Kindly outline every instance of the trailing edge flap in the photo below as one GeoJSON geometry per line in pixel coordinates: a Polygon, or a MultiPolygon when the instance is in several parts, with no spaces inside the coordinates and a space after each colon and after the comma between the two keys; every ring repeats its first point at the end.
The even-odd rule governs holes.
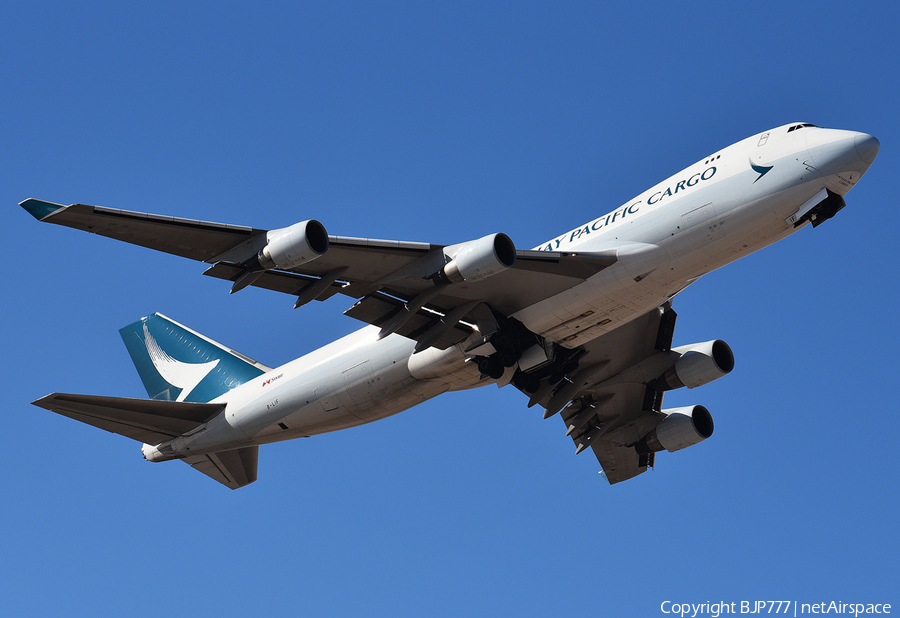
{"type": "Polygon", "coordinates": [[[239,449],[209,454],[188,457],[183,460],[197,470],[231,489],[236,489],[257,481],[258,457],[259,446],[252,446],[239,449]]]}
{"type": "Polygon", "coordinates": [[[119,434],[143,443],[155,445],[181,435],[206,422],[224,409],[225,404],[195,403],[71,394],[53,393],[31,403],[35,405],[110,432],[119,434]]]}

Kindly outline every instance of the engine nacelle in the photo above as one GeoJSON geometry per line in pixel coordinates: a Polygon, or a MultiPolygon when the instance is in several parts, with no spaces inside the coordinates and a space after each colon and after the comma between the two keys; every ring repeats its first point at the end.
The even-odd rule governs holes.
{"type": "Polygon", "coordinates": [[[440,271],[434,276],[437,280],[446,283],[456,283],[464,281],[474,281],[487,278],[511,267],[516,262],[516,249],[514,244],[508,236],[502,233],[497,233],[464,244],[451,261],[440,271]]]}
{"type": "Polygon", "coordinates": [[[261,266],[266,269],[275,268],[287,270],[309,262],[319,257],[326,252],[329,246],[329,241],[327,232],[322,224],[315,220],[309,220],[283,228],[267,232],[267,244],[259,253],[257,258],[261,266]]]}
{"type": "Polygon", "coordinates": [[[643,454],[665,450],[672,452],[694,445],[704,440],[712,435],[714,428],[713,420],[708,410],[704,406],[696,405],[661,411],[667,416],[639,442],[634,446],[639,453],[643,454]]]}
{"type": "Polygon", "coordinates": [[[673,349],[672,351],[681,354],[676,363],[664,373],[657,382],[658,390],[671,390],[685,386],[693,388],[707,384],[726,375],[734,369],[734,355],[728,344],[720,340],[714,340],[698,344],[693,344],[673,349]]]}

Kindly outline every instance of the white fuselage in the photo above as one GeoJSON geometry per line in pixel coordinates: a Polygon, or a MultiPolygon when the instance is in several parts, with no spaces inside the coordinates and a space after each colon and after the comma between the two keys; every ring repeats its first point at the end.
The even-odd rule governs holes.
{"type": "MultiPolygon", "coordinates": [[[[540,250],[576,253],[617,250],[618,262],[572,288],[534,304],[512,315],[531,331],[568,348],[578,347],[665,303],[703,275],[790,235],[797,229],[790,218],[828,190],[843,197],[867,169],[877,151],[877,141],[865,134],[806,126],[789,132],[787,125],[735,143],[686,168],[613,211],[536,247],[540,250]]],[[[465,362],[465,342],[443,351],[431,348],[413,355],[415,342],[395,334],[378,340],[379,328],[369,326],[241,385],[216,400],[228,403],[224,412],[204,426],[171,442],[177,456],[194,455],[330,432],[386,418],[447,391],[496,383],[481,375],[474,363],[465,362]]]]}

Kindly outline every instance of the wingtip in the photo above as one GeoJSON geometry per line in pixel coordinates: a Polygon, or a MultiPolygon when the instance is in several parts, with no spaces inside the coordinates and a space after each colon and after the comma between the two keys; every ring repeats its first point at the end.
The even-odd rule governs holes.
{"type": "Polygon", "coordinates": [[[43,220],[67,206],[58,204],[32,198],[28,198],[18,204],[39,221],[43,220]]]}
{"type": "Polygon", "coordinates": [[[46,403],[56,397],[59,393],[54,392],[37,399],[31,402],[32,405],[46,409],[49,409],[46,403]]]}

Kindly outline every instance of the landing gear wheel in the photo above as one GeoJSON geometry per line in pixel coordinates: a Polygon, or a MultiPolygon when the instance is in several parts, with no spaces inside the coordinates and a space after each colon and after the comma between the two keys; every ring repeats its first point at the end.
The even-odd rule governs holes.
{"type": "Polygon", "coordinates": [[[504,373],[504,368],[499,359],[494,356],[489,357],[484,357],[478,360],[478,368],[481,373],[490,377],[493,379],[500,379],[504,373]]]}

